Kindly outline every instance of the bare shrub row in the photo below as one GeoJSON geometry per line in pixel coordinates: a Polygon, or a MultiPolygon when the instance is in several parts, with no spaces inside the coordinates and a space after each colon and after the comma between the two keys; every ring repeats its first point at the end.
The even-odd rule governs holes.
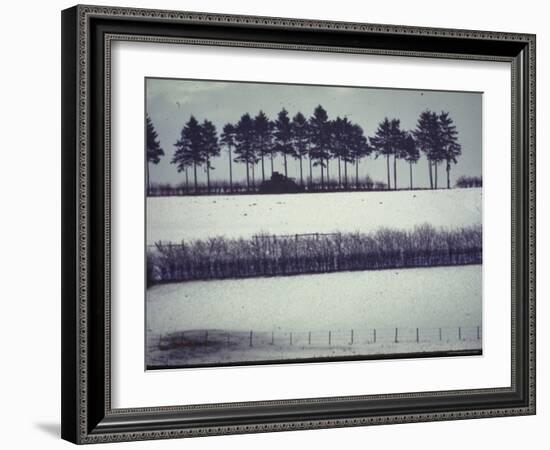
{"type": "Polygon", "coordinates": [[[342,271],[475,264],[482,263],[482,232],[481,225],[453,230],[437,229],[429,225],[422,225],[411,231],[404,231],[384,228],[372,233],[344,233],[277,236],[264,234],[245,239],[231,239],[223,237],[216,237],[177,244],[157,244],[147,249],[147,270],[148,284],[180,281],[275,276],[342,271]]]}
{"type": "MultiPolygon", "coordinates": [[[[249,187],[245,181],[234,181],[231,185],[228,181],[212,180],[209,186],[205,183],[197,182],[197,186],[186,183],[175,184],[165,183],[153,183],[148,189],[147,196],[152,197],[178,196],[197,195],[215,195],[256,194],[261,193],[261,182],[252,181],[249,187]]],[[[363,179],[358,181],[339,183],[337,180],[325,181],[322,185],[320,179],[315,178],[304,185],[297,185],[301,192],[340,192],[363,191],[379,191],[387,189],[387,185],[379,181],[374,181],[368,176],[363,179]]]]}
{"type": "Polygon", "coordinates": [[[482,187],[482,179],[481,177],[469,176],[462,176],[457,179],[456,183],[456,187],[463,188],[467,188],[482,187]]]}

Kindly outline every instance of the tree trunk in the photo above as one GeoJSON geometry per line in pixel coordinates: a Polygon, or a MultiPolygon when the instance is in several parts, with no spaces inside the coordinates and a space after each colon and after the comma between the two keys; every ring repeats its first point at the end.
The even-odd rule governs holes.
{"type": "Polygon", "coordinates": [[[430,189],[432,189],[434,188],[433,183],[432,166],[432,162],[429,158],[428,161],[429,175],[430,189]]]}
{"type": "Polygon", "coordinates": [[[229,147],[229,170],[230,188],[230,193],[233,193],[233,188],[232,183],[233,185],[232,174],[232,158],[231,147],[229,147]]]}
{"type": "Polygon", "coordinates": [[[339,155],[338,160],[338,181],[340,187],[342,185],[341,174],[341,159],[339,155]]]}
{"type": "Polygon", "coordinates": [[[438,172],[437,161],[434,161],[434,186],[436,190],[438,187],[438,172]]]}
{"type": "Polygon", "coordinates": [[[252,169],[252,183],[253,191],[255,188],[255,164],[254,161],[251,165],[252,169]]]}
{"type": "Polygon", "coordinates": [[[311,156],[308,157],[309,161],[309,173],[310,171],[309,183],[310,187],[313,183],[312,160],[311,156]]]}
{"type": "Polygon", "coordinates": [[[198,189],[197,172],[197,166],[196,162],[193,163],[194,167],[194,193],[196,194],[198,193],[198,189]]]}
{"type": "Polygon", "coordinates": [[[287,168],[287,157],[285,152],[283,155],[284,159],[284,163],[285,177],[288,177],[287,168]]]}
{"type": "Polygon", "coordinates": [[[270,153],[271,169],[271,176],[273,176],[274,170],[274,157],[272,152],[270,153]]]}
{"type": "Polygon", "coordinates": [[[320,161],[321,177],[321,189],[324,189],[324,171],[323,164],[323,160],[321,157],[320,161]]]}
{"type": "Polygon", "coordinates": [[[347,189],[348,181],[347,165],[347,161],[345,159],[344,164],[344,184],[347,189]]]}
{"type": "Polygon", "coordinates": [[[150,193],[150,189],[151,189],[150,185],[149,168],[149,163],[147,160],[146,165],[146,179],[147,193],[147,197],[150,193]]]}
{"type": "Polygon", "coordinates": [[[451,166],[450,168],[450,163],[448,160],[447,162],[446,170],[447,174],[447,189],[450,189],[450,172],[451,166]]]}
{"type": "Polygon", "coordinates": [[[330,189],[330,185],[329,168],[329,159],[327,156],[326,161],[326,174],[327,188],[330,189]]]}
{"type": "Polygon", "coordinates": [[[249,167],[249,163],[247,160],[246,165],[246,176],[247,188],[247,192],[251,191],[250,190],[250,182],[249,167]]]}
{"type": "Polygon", "coordinates": [[[207,181],[207,193],[210,194],[210,176],[209,157],[207,157],[206,162],[207,181]]]}
{"type": "Polygon", "coordinates": [[[300,169],[300,181],[302,187],[304,185],[303,180],[303,167],[302,160],[302,156],[301,153],[299,157],[300,169]]]}
{"type": "Polygon", "coordinates": [[[394,186],[394,190],[397,190],[397,168],[396,161],[397,159],[395,153],[394,155],[394,186]]]}
{"type": "Polygon", "coordinates": [[[410,168],[410,189],[413,190],[413,177],[412,162],[409,162],[410,168]]]}
{"type": "Polygon", "coordinates": [[[189,193],[189,181],[188,172],[188,168],[186,165],[185,170],[185,179],[186,193],[189,193]]]}
{"type": "Polygon", "coordinates": [[[387,164],[387,188],[388,190],[391,189],[390,169],[390,155],[388,154],[386,154],[387,164]]]}
{"type": "Polygon", "coordinates": [[[359,188],[359,158],[356,158],[355,164],[356,172],[356,190],[360,189],[359,188]]]}
{"type": "Polygon", "coordinates": [[[265,182],[265,177],[264,160],[264,156],[262,153],[261,161],[262,177],[262,182],[265,182]]]}

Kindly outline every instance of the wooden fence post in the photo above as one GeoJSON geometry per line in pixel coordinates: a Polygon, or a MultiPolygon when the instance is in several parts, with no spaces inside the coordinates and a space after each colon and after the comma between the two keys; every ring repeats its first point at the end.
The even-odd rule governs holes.
{"type": "Polygon", "coordinates": [[[354,341],[354,331],[352,328],[351,333],[351,345],[353,345],[354,341]]]}
{"type": "Polygon", "coordinates": [[[293,343],[292,338],[292,332],[290,332],[289,337],[289,341],[291,347],[292,345],[292,341],[293,343]]]}
{"type": "Polygon", "coordinates": [[[477,340],[481,339],[480,338],[480,328],[481,327],[477,326],[477,340]]]}
{"type": "Polygon", "coordinates": [[[441,342],[442,338],[442,328],[439,328],[439,339],[441,342]]]}
{"type": "Polygon", "coordinates": [[[329,331],[328,339],[329,347],[331,344],[331,331],[329,331]]]}
{"type": "Polygon", "coordinates": [[[418,344],[419,340],[419,328],[416,328],[416,341],[418,344]]]}
{"type": "Polygon", "coordinates": [[[308,336],[308,345],[311,345],[311,331],[309,331],[308,336]]]}
{"type": "Polygon", "coordinates": [[[398,343],[398,329],[396,326],[395,331],[395,337],[394,342],[397,343],[398,343]]]}
{"type": "Polygon", "coordinates": [[[271,337],[271,345],[274,345],[274,333],[272,330],[271,337]]]}
{"type": "Polygon", "coordinates": [[[374,343],[376,343],[377,337],[376,327],[375,329],[374,327],[373,334],[373,339],[374,343]]]}
{"type": "Polygon", "coordinates": [[[250,331],[249,342],[249,346],[252,347],[253,345],[253,331],[250,331]]]}

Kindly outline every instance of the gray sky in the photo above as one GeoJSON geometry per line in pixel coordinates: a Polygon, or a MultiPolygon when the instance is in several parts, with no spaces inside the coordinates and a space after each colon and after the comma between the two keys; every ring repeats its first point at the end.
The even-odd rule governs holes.
{"type": "MultiPolygon", "coordinates": [[[[220,134],[225,123],[237,123],[242,114],[248,113],[253,117],[262,109],[270,119],[275,119],[278,112],[284,107],[291,118],[300,110],[308,119],[316,106],[320,104],[326,109],[330,119],[345,116],[362,127],[366,136],[372,136],[384,117],[401,119],[401,129],[415,129],[418,115],[425,109],[449,112],[457,128],[459,142],[462,146],[462,155],[451,171],[451,184],[461,175],[480,176],[482,172],[482,93],[346,87],[272,84],[261,83],[163,79],[147,78],[146,83],[146,110],[153,122],[165,155],[159,164],[150,166],[150,182],[178,184],[184,181],[184,174],[177,172],[175,165],[170,163],[182,128],[192,114],[201,123],[205,118],[213,122],[220,134]]],[[[375,181],[386,181],[386,167],[385,160],[372,155],[363,159],[360,165],[360,177],[368,175],[375,181]]],[[[211,180],[228,179],[229,161],[226,149],[222,148],[220,157],[213,159],[212,164],[215,169],[211,173],[211,180]]],[[[427,160],[422,156],[419,162],[413,167],[414,186],[425,187],[429,185],[427,160]]],[[[406,161],[397,161],[398,186],[405,187],[409,186],[409,170],[406,161]]],[[[233,163],[233,180],[244,180],[246,175],[244,164],[233,163]]],[[[299,179],[299,161],[288,160],[289,176],[299,179]]],[[[439,182],[442,187],[446,183],[444,164],[439,167],[439,182]]],[[[274,169],[284,173],[282,157],[277,157],[274,169]]],[[[331,180],[337,176],[337,164],[332,161],[330,169],[331,180]]],[[[207,175],[199,168],[199,181],[205,181],[207,175]]],[[[256,180],[261,180],[261,170],[259,164],[256,169],[256,180]]],[[[314,177],[320,177],[319,168],[314,168],[314,177]]],[[[307,173],[307,163],[304,167],[304,178],[307,173]]],[[[354,169],[348,175],[355,174],[354,169]]]]}

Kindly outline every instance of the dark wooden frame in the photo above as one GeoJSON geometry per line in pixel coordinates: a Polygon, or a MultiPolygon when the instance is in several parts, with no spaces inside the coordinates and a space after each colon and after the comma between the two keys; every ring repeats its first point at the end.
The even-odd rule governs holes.
{"type": "Polygon", "coordinates": [[[76,6],[62,12],[62,437],[76,443],[87,443],[380,424],[535,414],[535,35],[522,34],[240,16],[89,6],[76,6]],[[512,287],[512,362],[511,387],[500,388],[378,395],[221,404],[129,409],[112,409],[110,398],[110,66],[110,43],[115,40],[250,47],[459,59],[469,59],[510,62],[512,69],[512,193],[512,287]]]}

